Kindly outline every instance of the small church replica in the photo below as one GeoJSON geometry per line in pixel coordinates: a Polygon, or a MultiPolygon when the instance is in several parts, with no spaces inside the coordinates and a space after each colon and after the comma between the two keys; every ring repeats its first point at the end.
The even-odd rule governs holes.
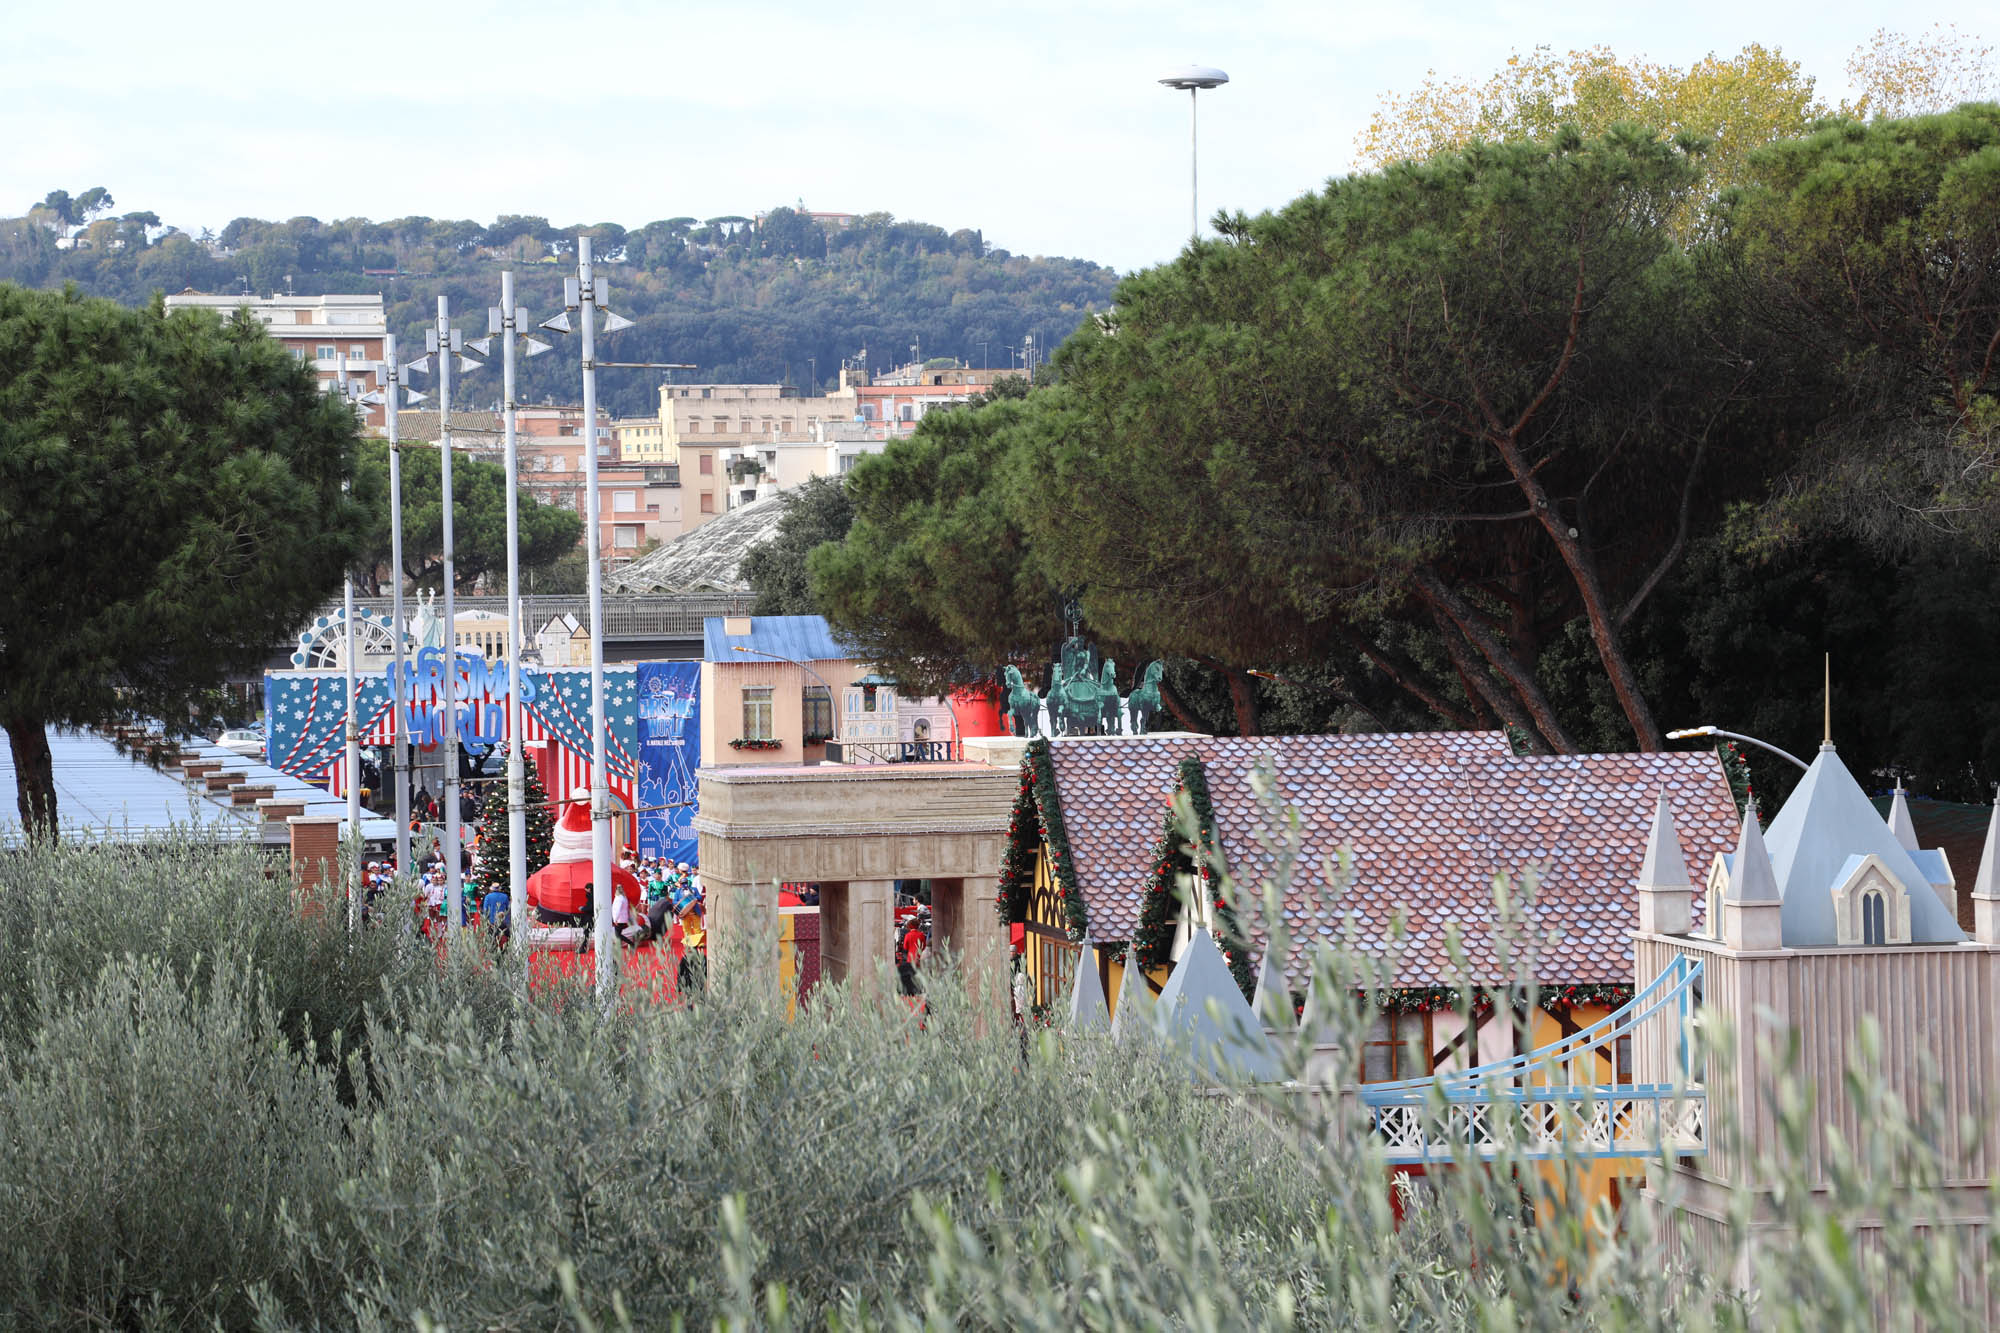
{"type": "Polygon", "coordinates": [[[1830,738],[1767,830],[1748,811],[1735,848],[1702,866],[1706,912],[1696,933],[1695,893],[1670,814],[1663,804],[1637,888],[1639,922],[1634,938],[1635,983],[1642,988],[1683,956],[1702,964],[1700,1012],[1734,1033],[1734,1057],[1708,1056],[1708,1069],[1681,1070],[1684,1044],[1670,1033],[1637,1044],[1637,1080],[1671,1084],[1690,1076],[1708,1086],[1709,1152],[1654,1170],[1646,1191],[1666,1234],[1679,1235],[1683,1258],[1738,1291],[1754,1287],[1756,1255],[1764,1247],[1797,1244],[1778,1221],[1771,1194],[1777,1163],[1787,1155],[1775,1110],[1778,1084],[1790,1076],[1808,1099],[1802,1164],[1817,1189],[1827,1185],[1839,1143],[1864,1146],[1870,1131],[1845,1077],[1864,1021],[1879,1024],[1881,1059],[1869,1076],[1885,1080],[1915,1118],[1935,1112],[1945,1178],[1917,1193],[1906,1179],[1887,1181],[1927,1228],[1954,1232],[1968,1265],[1961,1277],[1969,1300],[1993,1306],[1995,1274],[1984,1272],[1991,1175],[2000,1167],[2000,1118],[1994,1115],[2000,1063],[2000,806],[1996,806],[1972,895],[1973,937],[1957,925],[1956,884],[1941,852],[1919,848],[1900,792],[1886,822],[1841,761],[1830,738]],[[1748,1239],[1733,1243],[1728,1218],[1747,1205],[1748,1239]],[[1799,1054],[1788,1076],[1780,1064],[1793,1041],[1799,1054]]]}

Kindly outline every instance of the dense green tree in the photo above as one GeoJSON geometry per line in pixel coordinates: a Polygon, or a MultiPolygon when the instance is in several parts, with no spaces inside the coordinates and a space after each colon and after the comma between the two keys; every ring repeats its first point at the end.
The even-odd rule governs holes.
{"type": "MultiPolygon", "coordinates": [[[[455,584],[462,591],[486,576],[504,583],[507,558],[505,468],[499,464],[455,454],[453,466],[455,584]]],[[[442,501],[439,451],[433,446],[406,443],[401,449],[404,575],[418,586],[442,586],[442,501]]],[[[575,512],[540,503],[526,488],[517,491],[520,562],[523,572],[544,569],[578,546],[584,523],[575,512]]],[[[358,490],[372,505],[363,562],[370,568],[387,568],[392,544],[387,498],[388,447],[386,441],[368,439],[361,447],[358,490]]]]}
{"type": "Polygon", "coordinates": [[[1729,425],[1745,367],[1703,305],[1703,284],[1667,221],[1699,175],[1690,150],[1629,126],[1592,140],[1567,131],[1548,144],[1488,145],[1335,183],[1273,214],[1227,220],[1223,238],[1121,285],[1115,317],[1088,324],[1057,356],[1059,382],[1010,465],[1010,509],[1042,561],[1080,588],[1085,621],[1105,635],[1203,661],[1233,674],[1239,730],[1257,729],[1248,669],[1362,657],[1448,721],[1498,719],[1556,751],[1577,747],[1535,669],[1543,641],[1581,616],[1631,732],[1645,748],[1663,739],[1623,643],[1622,627],[1684,551],[1688,531],[1740,485],[1755,489],[1769,451],[1746,463],[1710,439],[1729,425]],[[1442,680],[1392,643],[1387,623],[1413,625],[1444,650],[1442,680]]]}
{"type": "Polygon", "coordinates": [[[1990,546],[2000,542],[2000,250],[2000,105],[1983,104],[1910,120],[1839,124],[1757,154],[1758,181],[1724,200],[1722,247],[1738,303],[1768,332],[1773,382],[1808,400],[1816,422],[1810,455],[1772,511],[1779,534],[1801,527],[1835,527],[1897,551],[1940,537],[1962,537],[1990,546]]]}
{"type": "Polygon", "coordinates": [[[844,540],[852,524],[854,512],[841,477],[819,477],[780,494],[779,501],[785,507],[774,539],[750,551],[741,562],[741,575],[758,595],[752,611],[759,615],[810,615],[822,612],[809,585],[808,556],[819,546],[844,540]]]}
{"type": "Polygon", "coordinates": [[[367,515],[342,489],[353,468],[358,435],[353,415],[251,320],[222,324],[207,313],[128,309],[77,294],[34,292],[0,283],[0,563],[9,573],[0,591],[0,715],[12,746],[22,821],[36,835],[53,835],[58,815],[46,726],[93,723],[141,714],[180,719],[231,670],[253,669],[321,603],[361,544],[367,515]]]}
{"type": "Polygon", "coordinates": [[[1032,400],[1013,398],[927,416],[912,435],[857,463],[846,483],[855,518],[844,542],[819,546],[808,558],[812,596],[826,615],[872,659],[892,667],[908,691],[934,693],[989,682],[1003,664],[1048,661],[1064,631],[1059,590],[1041,567],[994,481],[1015,432],[1034,411],[1032,400]]]}

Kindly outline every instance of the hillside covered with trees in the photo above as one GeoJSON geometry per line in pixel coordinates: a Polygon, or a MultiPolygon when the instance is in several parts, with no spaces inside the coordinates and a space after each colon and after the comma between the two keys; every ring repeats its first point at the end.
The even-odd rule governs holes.
{"type": "MultiPolygon", "coordinates": [[[[101,185],[74,195],[58,188],[14,219],[0,220],[0,280],[51,289],[74,282],[84,293],[140,305],[156,292],[383,293],[392,332],[419,341],[444,293],[466,329],[482,332],[505,265],[516,269],[518,298],[538,320],[556,311],[565,274],[573,275],[575,236],[590,233],[609,279],[612,306],[638,324],[600,346],[607,359],[692,363],[679,379],[721,382],[832,383],[846,357],[877,369],[910,360],[912,351],[1005,365],[1026,334],[1050,348],[1072,332],[1087,311],[1107,306],[1117,274],[1088,260],[1013,256],[970,228],[953,231],[876,212],[824,223],[797,209],[775,208],[760,219],[675,217],[629,229],[616,223],[556,226],[543,217],[504,216],[491,223],[410,217],[385,221],[237,218],[216,234],[189,234],[147,210],[125,211],[101,185]]],[[[579,393],[573,358],[546,357],[522,363],[522,400],[574,401],[579,393]]],[[[656,411],[654,372],[616,370],[601,377],[601,401],[616,415],[656,411]]],[[[497,369],[467,378],[460,402],[482,405],[500,395],[497,369]]]]}

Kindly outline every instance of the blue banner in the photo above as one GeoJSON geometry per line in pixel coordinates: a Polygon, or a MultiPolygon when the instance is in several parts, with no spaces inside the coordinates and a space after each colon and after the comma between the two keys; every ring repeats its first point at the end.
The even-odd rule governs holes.
{"type": "Polygon", "coordinates": [[[643,810],[639,818],[638,843],[640,855],[696,863],[698,853],[694,823],[697,793],[696,772],[700,765],[699,661],[640,663],[637,667],[637,724],[640,768],[636,802],[643,810]]]}

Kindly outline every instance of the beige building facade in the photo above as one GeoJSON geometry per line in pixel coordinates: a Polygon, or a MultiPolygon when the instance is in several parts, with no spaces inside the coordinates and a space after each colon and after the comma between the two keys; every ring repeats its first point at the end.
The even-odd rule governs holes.
{"type": "MultiPolygon", "coordinates": [[[[382,295],[258,296],[197,293],[189,290],[164,298],[167,310],[206,309],[227,320],[240,308],[247,308],[294,357],[313,367],[323,392],[332,390],[343,371],[351,382],[359,382],[367,392],[379,388],[379,374],[387,328],[382,295]]],[[[384,406],[364,407],[364,422],[372,427],[384,424],[384,406]]]]}

